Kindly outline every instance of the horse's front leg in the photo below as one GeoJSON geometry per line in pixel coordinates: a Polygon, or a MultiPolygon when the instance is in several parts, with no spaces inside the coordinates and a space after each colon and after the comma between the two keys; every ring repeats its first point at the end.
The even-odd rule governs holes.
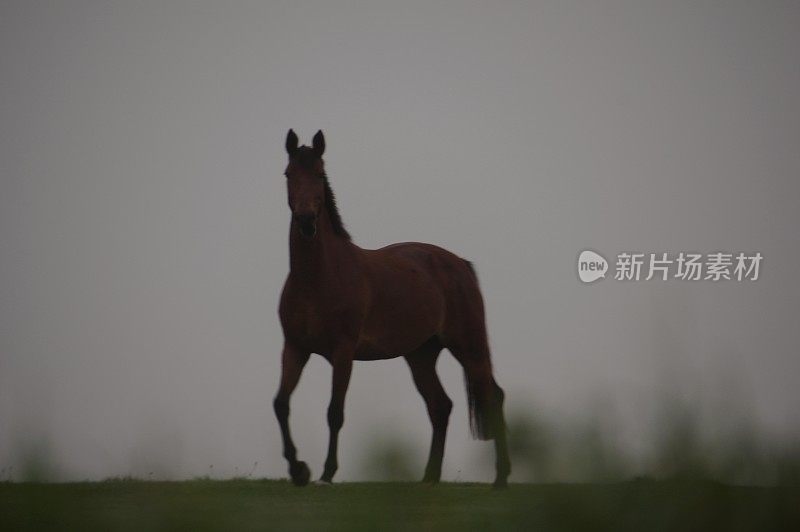
{"type": "Polygon", "coordinates": [[[282,373],[280,386],[273,403],[275,412],[280,426],[283,442],[283,453],[289,464],[289,472],[293,483],[299,487],[308,484],[310,477],[310,470],[305,462],[297,460],[296,449],[292,440],[288,422],[290,409],[289,404],[291,395],[296,387],[304,367],[309,359],[310,353],[298,349],[286,342],[283,349],[282,358],[282,373]]]}
{"type": "Polygon", "coordinates": [[[338,468],[337,454],[338,436],[344,421],[344,402],[350,379],[354,355],[354,348],[348,346],[337,350],[330,359],[333,368],[332,377],[332,387],[331,400],[327,412],[327,416],[330,432],[328,451],[323,473],[319,481],[330,484],[338,468]]]}

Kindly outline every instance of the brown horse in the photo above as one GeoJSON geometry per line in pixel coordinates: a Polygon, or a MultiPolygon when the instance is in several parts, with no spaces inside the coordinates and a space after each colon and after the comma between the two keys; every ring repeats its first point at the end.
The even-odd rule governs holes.
{"type": "Polygon", "coordinates": [[[448,348],[464,369],[473,437],[496,440],[496,487],[505,487],[510,470],[505,424],[502,409],[504,394],[493,378],[484,317],[484,307],[476,275],[471,263],[442,248],[422,243],[399,243],[375,250],[361,249],[353,243],[340,218],[322,159],[326,143],[320,130],[314,136],[312,146],[299,146],[296,134],[290,129],[285,144],[290,159],[286,171],[289,206],[292,212],[289,241],[290,269],[278,308],[284,335],[281,383],[274,402],[291,479],[295,485],[307,485],[311,474],[306,463],[299,460],[289,431],[289,401],[311,352],[323,356],[332,366],[332,393],[327,415],[330,432],[328,452],[320,482],[330,483],[337,469],[337,441],[344,420],[343,407],[354,360],[377,360],[405,356],[417,389],[425,401],[433,429],[432,442],[423,482],[437,483],[440,478],[446,433],[452,403],[441,385],[435,367],[440,350],[448,348]]]}

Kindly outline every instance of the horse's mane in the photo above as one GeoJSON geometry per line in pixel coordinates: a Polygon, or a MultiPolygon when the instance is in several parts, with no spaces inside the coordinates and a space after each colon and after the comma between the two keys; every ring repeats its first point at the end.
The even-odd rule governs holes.
{"type": "Polygon", "coordinates": [[[323,176],[325,187],[325,206],[330,218],[334,233],[341,237],[342,237],[349,241],[351,237],[344,225],[337,207],[334,193],[330,185],[327,175],[323,171],[323,176]]]}
{"type": "MultiPolygon", "coordinates": [[[[323,168],[320,177],[324,180],[325,192],[325,206],[330,218],[334,233],[339,236],[349,241],[351,237],[342,220],[337,207],[334,193],[330,185],[327,175],[323,168]]],[[[312,169],[320,158],[311,147],[301,145],[293,155],[295,159],[299,164],[308,169],[312,169]]]]}

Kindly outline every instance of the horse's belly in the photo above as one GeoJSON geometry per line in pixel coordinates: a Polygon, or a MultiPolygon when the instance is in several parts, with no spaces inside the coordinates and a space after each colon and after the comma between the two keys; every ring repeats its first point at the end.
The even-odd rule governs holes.
{"type": "Polygon", "coordinates": [[[432,331],[427,333],[411,335],[403,337],[388,336],[366,339],[362,340],[357,347],[355,355],[355,360],[380,360],[389,359],[405,355],[415,350],[436,334],[432,331]]]}
{"type": "Polygon", "coordinates": [[[367,345],[357,350],[354,359],[360,361],[366,361],[385,360],[395,358],[403,354],[399,352],[395,353],[383,353],[379,352],[374,348],[367,345]]]}
{"type": "Polygon", "coordinates": [[[404,355],[414,350],[439,332],[443,316],[443,307],[435,300],[429,300],[425,303],[411,300],[395,301],[393,305],[385,305],[378,309],[373,307],[371,313],[367,316],[361,332],[357,354],[358,359],[381,359],[404,355]]]}

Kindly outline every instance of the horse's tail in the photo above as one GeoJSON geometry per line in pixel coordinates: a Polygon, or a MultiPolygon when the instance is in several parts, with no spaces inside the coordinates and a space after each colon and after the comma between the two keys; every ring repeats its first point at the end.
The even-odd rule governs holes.
{"type": "Polygon", "coordinates": [[[494,439],[498,434],[504,433],[505,429],[502,409],[504,394],[493,378],[489,347],[485,327],[484,308],[476,269],[470,261],[462,259],[467,268],[467,275],[463,280],[462,293],[466,296],[460,304],[465,311],[467,320],[465,324],[466,334],[462,339],[460,347],[451,351],[463,367],[469,412],[470,427],[473,438],[484,440],[494,439]]]}
{"type": "Polygon", "coordinates": [[[474,265],[471,261],[464,259],[462,259],[466,264],[472,275],[475,283],[476,287],[478,286],[478,280],[477,273],[476,269],[474,265]]]}
{"type": "Polygon", "coordinates": [[[502,409],[504,398],[504,392],[490,375],[489,378],[490,388],[485,387],[485,380],[472,377],[465,370],[465,384],[467,396],[471,433],[473,438],[481,440],[492,440],[501,432],[505,431],[502,409]]]}
{"type": "Polygon", "coordinates": [[[488,440],[492,438],[490,429],[490,425],[488,422],[485,401],[480,400],[478,384],[472,381],[466,371],[464,374],[469,414],[470,430],[473,438],[483,440],[488,440]]]}

